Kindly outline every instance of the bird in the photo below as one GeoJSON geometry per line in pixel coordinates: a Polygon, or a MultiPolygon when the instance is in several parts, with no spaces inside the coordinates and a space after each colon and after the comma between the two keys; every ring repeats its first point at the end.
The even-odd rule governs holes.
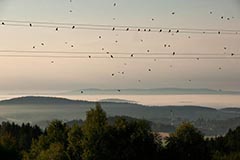
{"type": "Polygon", "coordinates": [[[55,61],[51,61],[52,65],[54,62],[55,61]]]}
{"type": "Polygon", "coordinates": [[[148,54],[150,51],[151,50],[147,50],[148,54]]]}
{"type": "Polygon", "coordinates": [[[83,91],[81,91],[81,94],[83,94],[83,91]]]}
{"type": "Polygon", "coordinates": [[[213,14],[212,10],[211,12],[210,10],[210,14],[213,14]]]}
{"type": "Polygon", "coordinates": [[[138,29],[138,32],[142,31],[140,30],[142,29],[138,29]]]}
{"type": "Polygon", "coordinates": [[[112,73],[112,77],[113,76],[116,74],[112,73]]]}
{"type": "Polygon", "coordinates": [[[90,54],[88,57],[91,58],[90,54]]]}
{"type": "Polygon", "coordinates": [[[172,12],[172,15],[176,14],[174,13],[176,12],[172,12]]]}
{"type": "Polygon", "coordinates": [[[103,37],[100,36],[97,38],[101,39],[103,37]]]}
{"type": "Polygon", "coordinates": [[[111,58],[114,58],[113,55],[110,55],[111,58]]]}
{"type": "Polygon", "coordinates": [[[112,30],[113,32],[115,29],[115,27],[113,27],[112,30]]]}
{"type": "Polygon", "coordinates": [[[29,26],[32,27],[32,24],[30,22],[29,26]]]}
{"type": "Polygon", "coordinates": [[[173,54],[172,52],[173,56],[177,53],[173,52],[173,54]]]}
{"type": "Polygon", "coordinates": [[[41,45],[44,46],[44,43],[42,41],[41,45]]]}
{"type": "Polygon", "coordinates": [[[160,29],[159,32],[162,32],[162,29],[160,29]]]}
{"type": "Polygon", "coordinates": [[[126,31],[129,31],[129,28],[126,28],[126,31]]]}
{"type": "Polygon", "coordinates": [[[37,47],[34,46],[31,48],[35,49],[37,47]]]}
{"type": "Polygon", "coordinates": [[[119,89],[116,91],[121,92],[121,90],[119,89]]]}
{"type": "Polygon", "coordinates": [[[75,45],[71,45],[71,48],[75,47],[73,46],[75,45]]]}
{"type": "Polygon", "coordinates": [[[177,30],[176,33],[179,33],[179,30],[177,30]]]}
{"type": "Polygon", "coordinates": [[[221,34],[220,30],[219,32],[218,30],[218,34],[221,34]]]}
{"type": "Polygon", "coordinates": [[[56,27],[56,31],[58,31],[58,27],[56,27]]]}
{"type": "Polygon", "coordinates": [[[231,52],[231,56],[234,56],[236,54],[232,53],[231,52]]]}
{"type": "Polygon", "coordinates": [[[4,21],[3,23],[2,21],[2,25],[5,25],[4,21]]]}
{"type": "Polygon", "coordinates": [[[167,44],[164,44],[164,47],[167,47],[167,44]]]}
{"type": "Polygon", "coordinates": [[[131,57],[134,57],[134,54],[131,54],[131,57]]]}
{"type": "Polygon", "coordinates": [[[114,8],[117,4],[115,3],[113,4],[114,8]]]}
{"type": "Polygon", "coordinates": [[[72,29],[75,29],[75,26],[72,26],[72,29]]]}
{"type": "Polygon", "coordinates": [[[168,32],[169,32],[170,34],[171,30],[170,28],[168,32]]]}
{"type": "Polygon", "coordinates": [[[152,69],[148,69],[149,73],[151,70],[152,69]]]}

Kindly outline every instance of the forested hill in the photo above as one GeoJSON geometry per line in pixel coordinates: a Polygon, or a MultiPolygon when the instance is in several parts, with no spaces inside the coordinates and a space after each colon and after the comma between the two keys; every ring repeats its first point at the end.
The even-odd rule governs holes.
{"type": "Polygon", "coordinates": [[[62,105],[69,104],[75,104],[88,103],[87,101],[73,100],[68,99],[66,98],[54,97],[50,97],[34,96],[28,96],[24,97],[19,97],[6,100],[4,100],[0,101],[0,105],[23,105],[28,104],[32,105],[36,104],[40,105],[43,104],[60,104],[58,105],[64,104],[62,105]]]}

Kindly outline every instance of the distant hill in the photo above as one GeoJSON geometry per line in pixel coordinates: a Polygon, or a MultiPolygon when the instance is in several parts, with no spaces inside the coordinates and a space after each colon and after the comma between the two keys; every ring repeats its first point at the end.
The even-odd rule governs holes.
{"type": "Polygon", "coordinates": [[[203,88],[190,89],[186,88],[156,88],[152,89],[120,89],[122,90],[114,89],[88,89],[76,90],[63,93],[61,94],[70,94],[74,95],[74,94],[78,95],[78,94],[97,95],[103,95],[101,94],[108,95],[150,95],[175,94],[240,94],[240,92],[234,91],[215,90],[203,88]]]}
{"type": "Polygon", "coordinates": [[[47,105],[54,104],[52,105],[59,104],[72,104],[89,103],[86,101],[74,100],[66,99],[68,98],[51,97],[32,96],[27,96],[25,97],[19,97],[6,100],[4,100],[0,101],[0,105],[25,105],[30,104],[28,105],[41,104],[49,104],[47,105]]]}
{"type": "MultiPolygon", "coordinates": [[[[100,102],[102,107],[110,117],[118,116],[122,116],[140,119],[144,119],[152,122],[152,128],[156,131],[164,131],[169,132],[173,131],[178,124],[184,121],[191,121],[202,131],[210,135],[224,134],[230,128],[240,125],[240,121],[239,119],[240,115],[239,108],[233,108],[217,109],[200,106],[147,106],[134,103],[129,103],[128,101],[115,99],[111,99],[106,101],[100,102]]],[[[88,101],[72,100],[64,98],[50,97],[40,97],[30,96],[28,97],[21,97],[0,101],[0,106],[1,114],[0,121],[5,121],[7,120],[18,123],[25,122],[29,122],[33,124],[38,124],[41,126],[46,126],[48,122],[54,119],[59,119],[67,122],[76,119],[80,119],[85,120],[86,112],[95,107],[95,102],[88,101]]]]}
{"type": "MultiPolygon", "coordinates": [[[[100,102],[104,110],[111,116],[117,116],[115,115],[123,116],[121,115],[137,118],[144,118],[153,121],[158,122],[160,121],[167,124],[173,118],[176,122],[180,122],[179,119],[183,120],[187,119],[190,120],[194,120],[199,118],[210,119],[222,120],[230,118],[239,117],[240,113],[233,112],[227,112],[224,110],[219,110],[211,108],[198,106],[146,106],[134,103],[125,102],[123,99],[121,102],[107,102],[109,101],[100,102]]],[[[75,110],[80,111],[84,109],[84,112],[89,109],[94,107],[96,102],[84,101],[76,100],[72,100],[64,98],[50,97],[40,97],[31,96],[27,97],[23,97],[15,98],[7,100],[0,101],[0,105],[12,105],[16,106],[19,105],[35,106],[36,109],[40,106],[44,107],[53,105],[51,106],[61,107],[61,109],[68,109],[71,108],[66,106],[74,106],[71,111],[75,110]]],[[[83,116],[78,118],[83,119],[83,116]]],[[[57,113],[57,108],[55,108],[55,109],[57,113]]]]}

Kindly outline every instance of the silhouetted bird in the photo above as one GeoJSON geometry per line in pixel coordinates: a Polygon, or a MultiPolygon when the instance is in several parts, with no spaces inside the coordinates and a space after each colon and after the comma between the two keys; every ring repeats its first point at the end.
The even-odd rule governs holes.
{"type": "Polygon", "coordinates": [[[30,22],[29,26],[32,27],[32,24],[30,22]]]}
{"type": "Polygon", "coordinates": [[[112,54],[110,57],[113,58],[114,58],[112,54]]]}
{"type": "Polygon", "coordinates": [[[72,26],[72,29],[75,29],[75,26],[72,26]]]}
{"type": "Polygon", "coordinates": [[[172,52],[173,56],[177,53],[173,52],[173,54],[172,52]]]}
{"type": "Polygon", "coordinates": [[[131,57],[134,57],[134,54],[131,54],[131,57]]]}
{"type": "Polygon", "coordinates": [[[2,25],[5,25],[4,21],[3,23],[2,21],[2,25]]]}
{"type": "Polygon", "coordinates": [[[57,26],[56,31],[58,31],[58,27],[57,26]]]}

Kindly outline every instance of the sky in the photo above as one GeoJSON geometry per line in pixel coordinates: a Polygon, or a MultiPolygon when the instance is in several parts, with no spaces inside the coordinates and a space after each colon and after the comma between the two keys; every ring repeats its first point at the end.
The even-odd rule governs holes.
{"type": "MultiPolygon", "coordinates": [[[[120,59],[117,54],[112,58],[93,58],[84,58],[28,57],[0,57],[0,88],[2,93],[27,92],[57,92],[90,88],[204,88],[240,91],[240,59],[202,59],[198,60],[192,59],[156,59],[152,58],[144,59],[130,58],[131,53],[146,53],[146,56],[156,53],[171,53],[176,52],[176,56],[181,53],[217,54],[227,56],[233,53],[235,57],[240,57],[240,34],[211,34],[175,33],[137,32],[130,27],[131,32],[108,29],[109,30],[87,30],[62,28],[55,24],[53,28],[34,27],[35,22],[39,22],[107,25],[114,26],[134,26],[176,28],[188,28],[226,30],[240,30],[240,0],[124,0],[71,0],[26,0],[0,0],[0,21],[6,24],[0,26],[0,50],[35,51],[88,52],[107,53],[112,54],[118,52],[129,53],[128,58],[120,59]],[[25,27],[14,26],[8,25],[6,20],[15,21],[27,21],[34,26],[30,28],[27,23],[25,27]],[[171,47],[164,47],[165,43],[171,47]],[[57,32],[55,27],[59,27],[57,32]]],[[[52,56],[59,56],[61,53],[40,53],[36,55],[52,56]]],[[[0,52],[0,55],[15,55],[24,53],[12,53],[0,52]]],[[[32,56],[37,53],[27,53],[32,56]]]]}

